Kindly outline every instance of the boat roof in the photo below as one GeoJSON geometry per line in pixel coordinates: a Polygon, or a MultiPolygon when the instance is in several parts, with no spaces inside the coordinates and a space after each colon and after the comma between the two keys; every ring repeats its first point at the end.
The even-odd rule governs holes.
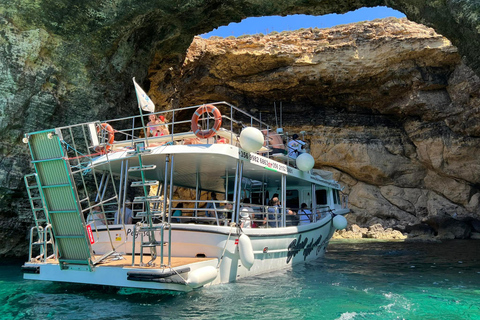
{"type": "MultiPolygon", "coordinates": [[[[45,134],[50,139],[56,135],[66,151],[64,155],[74,170],[91,170],[95,172],[110,171],[115,175],[122,175],[122,162],[128,161],[128,167],[139,166],[141,157],[142,165],[156,165],[155,170],[145,171],[145,178],[151,180],[164,181],[167,155],[174,156],[174,185],[190,188],[194,188],[198,185],[202,190],[224,192],[227,185],[229,190],[234,181],[238,160],[243,163],[243,176],[250,185],[280,186],[282,173],[287,176],[287,187],[309,186],[313,183],[322,186],[342,190],[336,181],[317,174],[314,170],[303,172],[294,167],[295,161],[284,154],[274,154],[268,143],[257,152],[248,152],[241,148],[239,136],[245,126],[260,129],[265,136],[277,135],[267,123],[226,102],[215,102],[207,105],[221,116],[220,126],[216,129],[214,137],[201,139],[193,130],[194,115],[201,111],[206,105],[192,106],[145,114],[140,111],[140,115],[104,121],[89,122],[26,134],[24,140],[28,141],[30,136],[45,134]],[[149,124],[145,118],[155,115],[166,120],[164,125],[170,131],[165,136],[148,137],[149,124]],[[136,150],[139,145],[145,149],[140,158],[136,150]],[[191,139],[198,140],[195,144],[188,144],[191,139]]],[[[199,121],[208,128],[219,119],[205,111],[199,121]]],[[[129,172],[129,178],[141,179],[141,172],[129,172]]]]}
{"type": "MultiPolygon", "coordinates": [[[[199,186],[202,190],[225,192],[226,181],[233,185],[238,159],[244,160],[243,177],[250,180],[246,183],[261,185],[262,181],[269,187],[276,186],[280,187],[282,174],[287,175],[287,183],[288,187],[303,186],[309,186],[313,183],[322,186],[337,189],[341,189],[340,185],[333,180],[327,180],[314,173],[304,172],[282,163],[254,153],[248,153],[236,146],[225,144],[206,144],[204,145],[167,145],[148,148],[149,152],[142,155],[142,165],[156,165],[155,170],[145,171],[145,179],[163,181],[165,176],[167,154],[174,157],[174,185],[190,188],[195,188],[198,176],[199,186]]],[[[92,163],[96,171],[106,171],[110,170],[115,174],[120,174],[122,161],[128,160],[129,167],[139,165],[139,159],[137,154],[130,150],[126,150],[104,155],[95,159],[92,163]]],[[[128,177],[141,179],[140,173],[130,173],[128,177]]]]}

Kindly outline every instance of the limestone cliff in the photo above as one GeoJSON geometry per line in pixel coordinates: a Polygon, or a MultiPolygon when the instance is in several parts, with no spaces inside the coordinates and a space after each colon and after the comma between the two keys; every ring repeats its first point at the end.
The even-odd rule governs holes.
{"type": "Polygon", "coordinates": [[[479,199],[480,165],[480,80],[461,60],[456,48],[448,40],[427,27],[402,19],[388,19],[341,26],[329,29],[312,29],[263,35],[208,39],[195,38],[189,50],[181,70],[181,76],[171,80],[166,88],[164,74],[152,72],[152,91],[158,100],[187,105],[228,99],[274,124],[274,101],[278,107],[282,101],[284,130],[291,133],[305,131],[317,167],[334,171],[347,188],[353,213],[349,217],[350,222],[365,225],[381,222],[385,226],[407,231],[411,226],[426,224],[437,234],[450,220],[460,220],[468,230],[480,217],[479,199]]]}
{"type": "MultiPolygon", "coordinates": [[[[383,130],[391,136],[382,140],[385,155],[410,163],[414,154],[418,154],[418,167],[423,169],[421,184],[406,192],[415,204],[420,202],[429,208],[435,194],[466,209],[473,206],[478,183],[475,168],[470,165],[474,155],[465,151],[469,144],[474,144],[479,132],[473,124],[478,117],[477,75],[480,74],[480,3],[476,0],[348,0],[326,1],[285,0],[273,2],[268,0],[177,0],[63,1],[41,0],[11,0],[0,2],[0,239],[0,255],[14,255],[25,251],[26,231],[32,223],[22,179],[23,175],[31,171],[27,149],[20,142],[24,133],[56,126],[127,115],[137,112],[131,79],[134,75],[143,88],[150,89],[151,80],[156,83],[149,92],[154,98],[158,108],[169,107],[177,103],[189,103],[187,99],[174,94],[177,80],[186,70],[182,67],[187,50],[194,36],[245,18],[274,15],[343,13],[365,7],[385,5],[405,13],[410,20],[432,27],[452,42],[458,49],[459,55],[448,55],[448,50],[438,54],[458,62],[455,66],[449,63],[440,66],[418,65],[383,70],[385,80],[391,72],[401,74],[395,81],[375,83],[358,74],[357,81],[335,95],[335,83],[344,84],[351,77],[346,73],[348,66],[336,68],[329,81],[311,77],[302,78],[306,97],[288,97],[293,104],[284,108],[292,117],[284,121],[285,127],[301,122],[313,134],[317,126],[327,134],[340,128],[351,129],[343,140],[370,151],[379,130],[383,130]],[[464,191],[445,196],[447,189],[438,190],[437,181],[456,183],[470,193],[466,200],[464,191]],[[364,102],[355,98],[362,89],[362,81],[367,86],[378,86],[378,94],[369,97],[362,95],[364,102]],[[318,96],[325,99],[325,104],[310,103],[307,97],[318,96]],[[297,111],[310,104],[316,107],[302,115],[297,111]],[[418,81],[410,82],[412,68],[417,70],[418,81]],[[424,82],[425,89],[413,91],[409,88],[424,82]],[[436,112],[435,105],[441,105],[445,112],[436,112]],[[432,100],[434,91],[445,92],[432,100]],[[417,189],[427,193],[419,199],[417,189]],[[381,100],[396,101],[387,106],[381,100]],[[406,92],[417,93],[410,98],[406,92]],[[464,165],[457,160],[465,158],[464,165]],[[350,99],[350,103],[337,103],[350,99]]],[[[286,56],[270,68],[285,69],[275,81],[284,85],[276,88],[273,82],[270,95],[259,95],[258,105],[271,105],[272,100],[283,101],[284,94],[296,93],[281,76],[289,76],[289,69],[299,73],[299,67],[290,67],[290,63],[303,61],[305,67],[316,63],[311,52],[297,59],[286,56]]],[[[384,189],[387,185],[405,189],[405,185],[387,182],[381,173],[370,178],[360,177],[340,167],[344,179],[350,179],[353,193],[356,185],[383,186],[384,202],[403,203],[386,195],[396,192],[384,189]],[[383,182],[370,182],[380,176],[383,182]]],[[[268,73],[269,59],[256,61],[256,66],[244,71],[245,81],[236,81],[237,90],[246,90],[253,86],[247,81],[257,69],[268,73]]],[[[308,137],[314,146],[330,136],[317,135],[308,137]]],[[[330,37],[339,38],[333,34],[322,40],[331,51],[330,37]]],[[[366,34],[353,42],[369,42],[366,34]]],[[[365,74],[370,73],[371,65],[363,65],[365,74]]],[[[226,86],[219,86],[216,90],[219,97],[226,86]]],[[[344,49],[346,56],[353,46],[347,44],[344,49]]],[[[241,95],[227,98],[242,102],[241,95]]],[[[335,59],[325,51],[323,58],[335,59]]],[[[424,48],[423,52],[441,52],[424,48]]],[[[400,58],[392,54],[392,61],[400,58]]],[[[400,176],[409,176],[400,170],[400,176]]],[[[393,172],[391,168],[382,173],[393,172]]]]}

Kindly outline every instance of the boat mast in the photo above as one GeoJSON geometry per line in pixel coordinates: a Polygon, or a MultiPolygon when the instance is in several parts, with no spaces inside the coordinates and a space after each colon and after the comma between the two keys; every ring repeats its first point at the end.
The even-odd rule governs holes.
{"type": "Polygon", "coordinates": [[[277,227],[282,227],[286,226],[286,197],[287,185],[286,183],[287,177],[286,175],[282,173],[281,178],[281,198],[282,200],[281,205],[282,203],[281,212],[281,225],[277,227]]]}
{"type": "Polygon", "coordinates": [[[235,174],[234,195],[233,202],[234,200],[234,206],[232,214],[232,222],[234,222],[238,223],[238,213],[240,209],[241,184],[243,172],[243,161],[241,160],[237,160],[236,170],[235,174]]]}

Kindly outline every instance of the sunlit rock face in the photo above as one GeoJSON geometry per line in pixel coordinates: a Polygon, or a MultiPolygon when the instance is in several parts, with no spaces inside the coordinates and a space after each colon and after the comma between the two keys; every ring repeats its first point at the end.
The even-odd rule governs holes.
{"type": "Polygon", "coordinates": [[[419,224],[438,225],[438,221],[452,218],[466,220],[479,218],[480,145],[479,80],[472,70],[463,64],[456,48],[448,40],[427,27],[402,19],[388,19],[347,25],[328,29],[310,29],[266,35],[207,39],[195,38],[189,49],[179,77],[169,82],[176,90],[165,89],[162,81],[156,82],[157,76],[152,70],[152,89],[159,99],[181,105],[196,104],[218,100],[229,100],[275,125],[275,103],[278,114],[281,101],[284,130],[291,133],[305,131],[317,167],[335,171],[337,176],[347,187],[353,213],[349,217],[350,222],[367,225],[379,222],[386,226],[404,230],[409,226],[419,224]]]}
{"type": "MultiPolygon", "coordinates": [[[[442,157],[428,158],[433,150],[424,136],[433,131],[463,146],[462,139],[474,139],[478,132],[470,132],[479,110],[471,107],[476,99],[476,74],[480,74],[480,33],[480,3],[475,0],[454,1],[408,0],[309,1],[289,0],[272,2],[268,0],[250,1],[170,1],[133,0],[113,1],[89,1],[9,0],[0,3],[0,153],[0,238],[4,247],[0,255],[14,252],[8,248],[25,242],[26,229],[32,223],[22,179],[23,174],[31,172],[28,152],[21,142],[24,133],[62,125],[128,115],[136,112],[135,96],[131,80],[134,76],[153,98],[159,109],[178,104],[186,104],[190,101],[175,93],[177,78],[181,78],[186,52],[194,36],[245,18],[272,15],[304,14],[319,15],[348,12],[362,7],[387,5],[406,14],[410,20],[432,27],[452,42],[457,48],[463,63],[454,68],[448,79],[448,97],[463,104],[456,116],[445,116],[444,122],[448,130],[436,125],[438,119],[428,119],[433,102],[429,93],[418,96],[424,103],[408,104],[403,81],[378,84],[381,99],[391,95],[403,96],[406,100],[389,106],[383,109],[371,98],[363,103],[349,103],[350,108],[341,113],[331,107],[335,100],[354,99],[355,92],[344,92],[335,98],[333,93],[326,94],[326,90],[336,90],[336,80],[348,79],[349,75],[339,69],[335,82],[316,82],[320,79],[306,78],[305,83],[314,97],[318,92],[312,89],[318,84],[328,102],[323,109],[318,106],[302,116],[298,111],[311,104],[303,98],[297,100],[302,102],[285,106],[285,112],[291,114],[292,119],[285,119],[285,126],[290,126],[298,119],[310,118],[310,126],[341,127],[369,127],[374,118],[378,127],[392,129],[390,114],[395,118],[402,109],[418,110],[417,120],[407,127],[420,132],[403,146],[406,150],[424,142],[421,162],[433,161],[429,169],[444,179],[452,179],[460,183],[464,181],[452,178],[461,168],[452,166],[449,161],[458,153],[449,154],[451,143],[446,140],[434,141],[437,149],[446,141],[442,157]]],[[[439,80],[435,69],[425,72],[419,64],[419,76],[429,75],[432,89],[439,80]]],[[[275,95],[265,96],[257,103],[268,105],[273,99],[285,101],[281,92],[275,95]]],[[[437,96],[439,105],[450,106],[446,97],[437,96]]],[[[248,83],[238,82],[238,90],[251,90],[248,83]]],[[[241,97],[218,94],[228,100],[242,101],[241,97]]],[[[280,66],[288,67],[293,58],[286,57],[280,66]]],[[[302,59],[306,65],[313,65],[307,54],[302,59]]],[[[277,90],[292,93],[288,87],[277,90]]],[[[401,131],[404,126],[393,121],[401,131]]],[[[297,101],[292,95],[288,100],[297,101]]],[[[445,73],[440,66],[439,74],[445,73]]]]}

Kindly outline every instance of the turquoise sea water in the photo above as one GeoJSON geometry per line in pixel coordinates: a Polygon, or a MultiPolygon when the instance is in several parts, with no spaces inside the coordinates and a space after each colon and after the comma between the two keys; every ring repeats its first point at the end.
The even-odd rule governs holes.
{"type": "Polygon", "coordinates": [[[0,319],[214,319],[450,319],[480,319],[480,241],[456,241],[432,244],[391,242],[332,242],[324,259],[310,263],[229,284],[214,286],[188,293],[172,294],[161,294],[157,292],[81,285],[39,282],[22,280],[20,269],[21,261],[3,261],[0,267],[0,319]]]}

